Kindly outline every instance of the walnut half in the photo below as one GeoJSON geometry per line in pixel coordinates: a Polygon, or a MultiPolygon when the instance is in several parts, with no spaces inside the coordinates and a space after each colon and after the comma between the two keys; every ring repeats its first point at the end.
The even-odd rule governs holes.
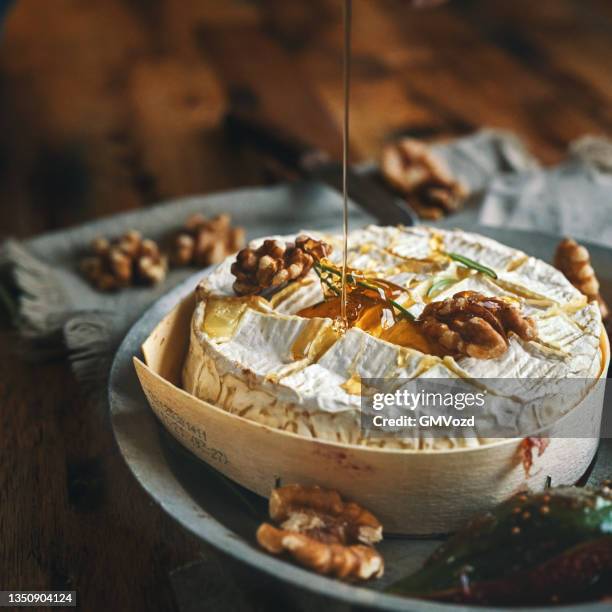
{"type": "Polygon", "coordinates": [[[535,321],[531,318],[523,315],[518,307],[499,298],[487,297],[474,291],[464,291],[442,301],[432,302],[425,307],[418,320],[425,335],[436,344],[442,354],[453,355],[466,355],[480,359],[488,359],[497,358],[508,349],[508,335],[511,331],[526,341],[535,339],[537,334],[535,321]]]}
{"type": "Polygon", "coordinates": [[[219,263],[227,256],[237,251],[244,246],[245,238],[244,228],[232,226],[230,216],[226,214],[221,214],[209,219],[198,213],[188,216],[183,228],[173,238],[171,246],[171,261],[176,266],[194,265],[203,267],[219,263]]]}
{"type": "Polygon", "coordinates": [[[160,252],[157,244],[152,240],[142,238],[140,232],[132,230],[124,234],[118,239],[111,241],[103,237],[96,238],[91,245],[92,254],[82,260],[80,266],[82,272],[93,286],[102,291],[115,291],[135,284],[155,284],[160,282],[165,278],[167,270],[167,260],[160,252]]]}
{"type": "Polygon", "coordinates": [[[469,195],[466,186],[455,178],[443,160],[435,156],[427,145],[412,138],[403,138],[395,142],[388,144],[383,150],[381,162],[381,171],[383,176],[390,185],[405,196],[408,201],[422,218],[437,219],[458,209],[469,195]]]}
{"type": "Polygon", "coordinates": [[[278,526],[267,523],[262,524],[257,531],[257,541],[265,550],[276,555],[288,553],[299,563],[319,573],[349,580],[365,580],[382,576],[384,569],[383,558],[371,545],[382,540],[382,525],[372,514],[354,502],[344,502],[338,493],[315,486],[289,485],[272,491],[269,507],[270,517],[278,526]]]}
{"type": "Polygon", "coordinates": [[[331,252],[331,246],[324,242],[300,234],[293,243],[284,244],[276,240],[269,239],[264,241],[257,249],[245,248],[238,252],[236,260],[231,267],[231,272],[236,278],[233,287],[237,295],[249,295],[261,293],[266,290],[277,288],[287,282],[297,280],[304,277],[311,269],[315,261],[328,256],[331,252]]]}
{"type": "Polygon", "coordinates": [[[558,245],[556,250],[554,264],[556,268],[560,270],[573,285],[591,301],[597,301],[599,305],[603,320],[608,319],[609,311],[607,304],[600,295],[600,285],[590,260],[590,254],[586,248],[570,238],[565,238],[558,245]]]}

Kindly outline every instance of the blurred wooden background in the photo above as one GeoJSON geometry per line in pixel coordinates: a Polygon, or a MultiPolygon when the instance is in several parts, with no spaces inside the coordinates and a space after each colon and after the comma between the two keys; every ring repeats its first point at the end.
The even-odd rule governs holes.
{"type": "MultiPolygon", "coordinates": [[[[341,5],[339,0],[103,0],[18,0],[7,20],[0,46],[0,202],[13,210],[2,229],[22,236],[183,194],[208,192],[262,181],[257,168],[227,144],[218,124],[230,100],[248,100],[274,119],[334,153],[339,153],[341,112],[341,5]]],[[[506,127],[524,136],[536,154],[548,162],[560,159],[569,140],[586,133],[612,132],[612,3],[606,0],[515,0],[508,2],[453,0],[446,7],[415,13],[404,0],[354,0],[354,78],[351,145],[354,160],[376,157],[385,138],[404,132],[426,137],[440,137],[470,131],[482,125],[506,127]]]]}
{"type": "MultiPolygon", "coordinates": [[[[338,155],[341,119],[341,3],[335,0],[17,0],[4,25],[0,47],[0,235],[25,236],[185,194],[209,192],[263,181],[262,169],[253,157],[232,149],[219,126],[229,102],[256,104],[272,120],[338,155]]],[[[384,140],[402,132],[433,139],[469,132],[483,125],[514,129],[543,161],[554,162],[562,157],[569,141],[585,133],[612,134],[612,3],[608,0],[453,0],[443,8],[415,13],[404,0],[354,0],[352,154],[355,161],[377,157],[384,140]]],[[[0,534],[0,588],[76,588],[84,610],[172,610],[167,572],[197,555],[200,545],[165,517],[139,489],[116,453],[105,415],[78,394],[67,363],[23,364],[13,357],[15,342],[7,327],[0,328],[0,534]]]]}

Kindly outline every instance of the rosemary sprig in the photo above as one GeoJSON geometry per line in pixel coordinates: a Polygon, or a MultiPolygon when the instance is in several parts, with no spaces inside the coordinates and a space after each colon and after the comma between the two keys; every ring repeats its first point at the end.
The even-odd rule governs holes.
{"type": "Polygon", "coordinates": [[[458,279],[448,278],[443,278],[438,280],[433,283],[427,292],[427,297],[429,297],[436,293],[440,292],[445,287],[455,283],[458,279]]]}
{"type": "Polygon", "coordinates": [[[336,296],[341,296],[341,291],[327,278],[322,276],[321,272],[319,268],[319,264],[315,264],[314,267],[315,272],[319,278],[321,282],[325,284],[336,296]]]}
{"type": "Polygon", "coordinates": [[[415,316],[411,313],[404,307],[393,299],[389,299],[389,302],[406,318],[412,321],[416,320],[415,319],[415,316]]]}
{"type": "Polygon", "coordinates": [[[479,263],[465,256],[455,253],[445,253],[449,258],[462,264],[467,267],[478,271],[489,276],[494,279],[498,279],[496,272],[490,268],[479,263]]]}
{"type": "MultiPolygon", "coordinates": [[[[351,274],[347,272],[346,277],[348,283],[381,293],[381,288],[362,280],[357,279],[351,274]]],[[[317,273],[323,281],[323,277],[319,272],[324,271],[341,278],[342,276],[342,272],[328,265],[317,262],[314,266],[317,273]]],[[[414,320],[416,318],[408,310],[396,301],[385,296],[385,299],[403,315],[410,320],[414,320]]]]}

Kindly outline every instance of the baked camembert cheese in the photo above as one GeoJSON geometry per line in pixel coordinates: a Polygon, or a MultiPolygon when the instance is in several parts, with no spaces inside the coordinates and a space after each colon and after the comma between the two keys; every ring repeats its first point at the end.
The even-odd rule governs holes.
{"type": "MultiPolygon", "coordinates": [[[[369,437],[362,432],[360,417],[362,379],[454,378],[481,390],[484,378],[492,396],[511,397],[518,407],[517,414],[537,429],[570,411],[589,391],[589,382],[598,378],[602,368],[602,320],[597,302],[590,302],[557,270],[542,261],[480,235],[423,227],[369,227],[349,233],[348,266],[354,274],[355,292],[348,297],[348,329],[338,326],[339,306],[338,285],[333,282],[342,261],[342,236],[304,233],[333,247],[320,253],[324,266],[310,266],[292,255],[288,272],[278,276],[274,291],[258,291],[236,273],[236,256],[229,257],[199,283],[189,346],[183,372],[184,390],[233,414],[298,435],[337,442],[404,449],[433,449],[478,446],[491,441],[477,436],[433,438],[418,434],[403,438],[369,437]],[[479,320],[498,330],[497,344],[487,343],[485,353],[471,341],[478,331],[472,318],[464,319],[475,329],[448,336],[442,315],[434,323],[431,334],[424,319],[440,310],[442,301],[451,309],[474,308],[479,320]],[[584,379],[574,395],[549,403],[539,401],[546,379],[584,379]],[[503,379],[529,379],[523,395],[505,387],[503,379]],[[376,301],[376,290],[384,297],[376,301]]],[[[296,236],[274,236],[277,246],[296,241],[296,236]]],[[[250,253],[265,242],[253,241],[250,253]]],[[[498,418],[491,412],[482,418],[498,418]]]]}

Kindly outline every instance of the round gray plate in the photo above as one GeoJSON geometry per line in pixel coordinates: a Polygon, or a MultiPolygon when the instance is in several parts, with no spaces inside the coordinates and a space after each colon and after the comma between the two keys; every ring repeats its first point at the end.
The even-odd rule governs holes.
{"type": "MultiPolygon", "coordinates": [[[[114,359],[109,382],[109,397],[112,425],[120,451],[133,474],[143,487],[164,510],[195,535],[230,555],[293,586],[354,605],[380,610],[432,611],[441,609],[466,610],[470,607],[438,604],[393,596],[381,592],[386,586],[417,568],[439,542],[434,540],[386,539],[380,548],[385,558],[387,571],[384,578],[365,587],[354,586],[316,575],[292,564],[264,553],[256,547],[254,536],[255,530],[266,514],[265,500],[233,484],[186,451],[161,427],[148,405],[134,371],[131,357],[141,354],[140,346],[160,319],[194,288],[206,271],[202,271],[186,280],[153,305],[135,324],[124,339],[114,359]]],[[[550,259],[558,239],[541,234],[474,226],[473,230],[546,260],[550,259]]],[[[612,250],[589,245],[594,267],[600,273],[604,294],[612,304],[612,250]]],[[[606,442],[591,477],[600,477],[612,472],[610,445],[606,442]]],[[[604,603],[563,607],[564,610],[585,610],[610,609],[604,603]]]]}

